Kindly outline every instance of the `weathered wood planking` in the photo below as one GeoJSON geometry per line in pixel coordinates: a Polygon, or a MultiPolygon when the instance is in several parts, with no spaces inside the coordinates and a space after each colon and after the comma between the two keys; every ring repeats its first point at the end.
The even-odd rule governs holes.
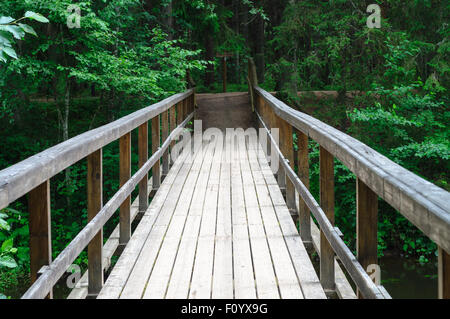
{"type": "MultiPolygon", "coordinates": [[[[334,187],[334,158],[327,150],[320,146],[320,174],[319,178],[320,190],[320,206],[324,211],[329,222],[334,226],[334,208],[335,204],[334,187]]],[[[335,254],[323,231],[321,229],[320,242],[321,250],[320,263],[320,278],[322,285],[327,292],[335,292],[335,274],[334,270],[335,254]]]]}
{"type": "MultiPolygon", "coordinates": [[[[268,185],[258,162],[257,147],[253,142],[246,145],[243,139],[234,142],[235,152],[232,162],[226,160],[223,140],[218,139],[196,152],[194,164],[184,163],[174,178],[171,169],[154,199],[160,198],[160,192],[166,192],[164,201],[159,199],[148,208],[155,217],[152,226],[144,219],[147,236],[143,227],[138,226],[137,237],[133,236],[112,272],[98,298],[297,298],[324,298],[325,296],[311,263],[308,258],[299,235],[292,232],[295,227],[279,190],[278,207],[274,207],[271,200],[260,200],[259,190],[265,189],[260,195],[270,199],[268,185]],[[268,206],[261,207],[261,203],[268,206]]],[[[271,186],[277,186],[272,176],[267,178],[271,186]]],[[[226,139],[225,145],[232,145],[230,139],[226,139]]],[[[267,165],[263,170],[271,172],[267,165]]]]}
{"type": "Polygon", "coordinates": [[[359,141],[308,115],[293,109],[259,87],[254,87],[255,92],[264,100],[277,115],[314,140],[342,162],[360,179],[379,196],[391,205],[446,251],[450,253],[450,193],[425,180],[403,168],[359,141]]]}
{"type": "MultiPolygon", "coordinates": [[[[150,158],[130,179],[123,187],[121,187],[96,215],[58,256],[49,267],[44,270],[41,275],[22,297],[24,299],[30,299],[44,298],[71,264],[111,217],[114,213],[126,199],[153,166],[161,157],[172,141],[178,134],[177,132],[172,132],[168,139],[164,142],[160,149],[150,157],[150,158]]],[[[186,118],[179,126],[184,127],[192,118],[194,114],[190,114],[186,118]]]]}
{"type": "Polygon", "coordinates": [[[152,247],[159,248],[157,239],[159,233],[164,229],[160,228],[149,236],[150,231],[154,225],[156,218],[161,214],[160,210],[174,185],[176,177],[178,182],[184,183],[184,178],[186,178],[188,171],[183,164],[183,156],[180,156],[174,164],[162,185],[152,201],[148,210],[137,227],[129,243],[126,247],[114,268],[106,281],[104,286],[98,297],[100,299],[106,299],[119,298],[136,262],[140,251],[145,247],[147,240],[151,240],[152,247]]]}
{"type": "MultiPolygon", "coordinates": [[[[100,211],[103,205],[103,189],[102,148],[88,156],[87,161],[87,208],[88,222],[92,220],[100,211]]],[[[97,296],[103,285],[104,280],[102,263],[103,261],[103,230],[101,227],[94,237],[89,243],[88,248],[88,296],[97,296]]]]}
{"type": "MultiPolygon", "coordinates": [[[[320,225],[322,232],[326,240],[331,246],[333,250],[339,257],[355,283],[361,291],[365,298],[390,298],[389,295],[382,286],[376,286],[372,281],[366,272],[353,255],[349,249],[340,237],[340,233],[336,229],[330,221],[327,216],[306,187],[290,166],[278,147],[274,145],[271,151],[277,153],[281,164],[284,168],[287,176],[292,182],[302,198],[320,225]]],[[[268,133],[268,130],[261,118],[259,114],[256,115],[268,133]]],[[[328,164],[324,167],[331,166],[329,153],[326,160],[328,164]]],[[[269,134],[272,144],[274,144],[274,138],[269,134]]],[[[325,205],[331,205],[332,201],[327,198],[328,203],[325,205]]],[[[325,170],[331,171],[329,167],[325,170]]],[[[322,148],[322,152],[327,151],[322,148]]]]}
{"type": "MultiPolygon", "coordinates": [[[[29,222],[30,244],[30,265],[31,283],[35,282],[37,279],[39,270],[44,266],[50,264],[52,260],[51,227],[51,218],[50,187],[50,180],[47,180],[29,193],[28,202],[30,218],[29,222]]],[[[52,291],[50,291],[49,297],[52,298],[52,291]]]]}
{"type": "Polygon", "coordinates": [[[97,150],[107,145],[168,109],[173,105],[185,99],[194,93],[193,88],[185,92],[174,95],[164,100],[135,112],[118,120],[90,131],[86,132],[48,149],[12,166],[0,171],[0,210],[6,207],[12,202],[19,198],[68,167],[72,165],[97,150]]]}

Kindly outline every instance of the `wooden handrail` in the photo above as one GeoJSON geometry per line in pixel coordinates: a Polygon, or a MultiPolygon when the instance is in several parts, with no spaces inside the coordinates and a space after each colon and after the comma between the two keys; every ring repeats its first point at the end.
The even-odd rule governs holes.
{"type": "Polygon", "coordinates": [[[381,299],[389,297],[383,289],[375,285],[363,268],[358,262],[350,250],[343,241],[335,227],[333,226],[320,206],[306,187],[294,171],[289,162],[284,156],[260,115],[257,113],[257,117],[265,130],[272,144],[271,152],[275,151],[279,155],[279,160],[288,178],[289,178],[316,219],[327,240],[344,265],[346,269],[358,288],[362,291],[364,297],[372,299],[381,299]]]}
{"type": "MultiPolygon", "coordinates": [[[[291,108],[255,84],[251,89],[256,103],[257,117],[267,130],[264,120],[274,122],[273,117],[281,126],[287,125],[291,126],[300,133],[318,142],[321,148],[321,161],[326,159],[326,155],[337,158],[357,176],[357,261],[345,245],[343,246],[330,221],[323,218],[324,211],[314,200],[308,190],[284,159],[286,155],[280,152],[282,160],[281,174],[286,174],[294,184],[301,197],[318,221],[322,233],[341,260],[358,287],[358,293],[370,297],[389,296],[381,286],[378,291],[367,282],[366,275],[359,272],[377,260],[377,196],[382,198],[438,245],[439,257],[439,297],[450,298],[450,287],[449,283],[450,269],[450,193],[405,169],[354,138],[306,114],[291,108]]],[[[329,279],[334,280],[332,274],[326,272],[323,284],[330,285],[329,279]]],[[[306,219],[303,208],[299,213],[301,218],[306,219]]],[[[306,243],[309,237],[307,233],[302,235],[306,243]]],[[[326,253],[323,257],[328,262],[330,256],[326,253]]],[[[334,269],[333,265],[328,265],[327,269],[334,269]]],[[[321,184],[321,198],[322,196],[322,187],[328,187],[321,184]]],[[[328,178],[333,178],[331,174],[328,178]]]]}
{"type": "Polygon", "coordinates": [[[273,109],[278,116],[317,142],[338,159],[379,196],[396,209],[427,236],[448,252],[450,252],[450,193],[418,176],[385,157],[361,142],[346,134],[306,114],[288,107],[287,105],[259,87],[253,88],[273,109]]]}
{"type": "Polygon", "coordinates": [[[190,89],[185,92],[174,95],[164,100],[150,106],[137,111],[111,123],[86,132],[28,158],[12,166],[0,171],[0,209],[4,208],[14,201],[32,190],[60,172],[99,149],[116,140],[154,117],[167,110],[172,106],[194,94],[194,89],[190,89]]]}
{"type": "Polygon", "coordinates": [[[160,160],[172,141],[180,134],[180,130],[193,118],[194,114],[190,113],[185,119],[168,137],[163,144],[133,176],[124,184],[102,208],[96,215],[77,235],[49,266],[45,266],[42,270],[39,277],[29,289],[22,297],[24,299],[34,299],[45,298],[54,285],[78,256],[127,198],[146,175],[156,162],[160,160]]]}

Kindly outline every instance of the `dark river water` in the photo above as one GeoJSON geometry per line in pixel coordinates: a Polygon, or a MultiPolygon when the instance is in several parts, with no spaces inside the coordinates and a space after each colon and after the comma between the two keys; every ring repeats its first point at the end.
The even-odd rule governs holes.
{"type": "Polygon", "coordinates": [[[393,299],[403,298],[410,299],[433,299],[437,298],[438,291],[437,274],[437,263],[435,259],[426,264],[421,264],[417,261],[395,256],[391,256],[387,257],[381,257],[379,261],[381,270],[381,282],[393,299]]]}

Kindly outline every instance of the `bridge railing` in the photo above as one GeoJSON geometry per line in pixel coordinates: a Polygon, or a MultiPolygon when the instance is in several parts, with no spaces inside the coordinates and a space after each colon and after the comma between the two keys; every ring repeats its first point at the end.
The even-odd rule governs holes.
{"type": "Polygon", "coordinates": [[[180,130],[193,118],[194,106],[194,88],[185,92],[174,95],[162,101],[140,110],[104,126],[86,132],[0,171],[0,210],[28,193],[29,226],[30,236],[30,262],[32,285],[22,298],[39,298],[52,297],[52,288],[83,250],[88,246],[88,295],[96,296],[102,288],[104,267],[103,255],[103,227],[116,211],[120,208],[119,237],[119,246],[124,247],[131,237],[131,221],[135,214],[131,215],[131,193],[139,184],[139,212],[145,212],[148,206],[148,173],[152,170],[152,187],[155,191],[161,183],[161,171],[160,162],[162,157],[162,175],[167,174],[169,167],[169,147],[173,147],[180,130]],[[50,186],[50,179],[83,158],[87,158],[87,189],[88,223],[52,262],[52,251],[50,223],[51,219],[50,186]],[[107,203],[103,206],[102,189],[102,148],[119,139],[120,165],[120,188],[107,203]],[[131,132],[138,127],[139,170],[131,177],[131,132]],[[148,124],[151,120],[151,132],[152,150],[150,158],[148,154],[148,124]]]}
{"type": "Polygon", "coordinates": [[[378,264],[377,251],[377,231],[378,197],[382,198],[438,245],[438,289],[440,298],[450,298],[450,193],[438,187],[407,170],[350,136],[306,114],[293,109],[258,86],[253,63],[249,62],[249,80],[252,103],[261,126],[265,127],[272,147],[271,157],[276,151],[282,159],[277,179],[281,187],[286,189],[286,199],[288,207],[297,213],[295,189],[300,194],[298,214],[300,234],[304,242],[311,242],[311,224],[310,211],[320,225],[320,281],[325,290],[335,291],[335,254],[339,258],[356,285],[360,296],[367,298],[382,298],[388,296],[384,289],[376,286],[366,272],[369,266],[378,264]],[[342,240],[340,230],[334,227],[334,158],[338,159],[356,175],[356,195],[357,209],[356,216],[357,254],[356,258],[342,240]],[[320,145],[320,206],[315,200],[309,191],[308,141],[309,137],[320,145]],[[294,171],[294,159],[293,136],[294,131],[298,139],[298,176],[294,171]],[[279,144],[277,145],[269,133],[271,128],[279,128],[279,144]]]}

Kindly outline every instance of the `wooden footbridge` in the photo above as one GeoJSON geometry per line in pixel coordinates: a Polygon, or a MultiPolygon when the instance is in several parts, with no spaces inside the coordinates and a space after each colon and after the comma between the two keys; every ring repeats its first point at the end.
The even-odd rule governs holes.
{"type": "Polygon", "coordinates": [[[279,298],[290,299],[339,297],[344,298],[390,298],[389,293],[374,279],[377,262],[377,240],[378,196],[390,204],[438,245],[439,257],[438,277],[440,298],[450,298],[450,194],[399,166],[362,143],[314,118],[289,107],[257,85],[254,67],[249,63],[249,93],[195,94],[194,88],[170,97],[109,124],[87,132],[29,158],[0,172],[0,210],[28,193],[30,220],[30,253],[32,284],[22,298],[44,298],[52,296],[52,289],[83,250],[88,246],[88,268],[71,292],[68,298],[279,298]],[[52,177],[85,157],[87,161],[87,181],[88,223],[66,248],[52,261],[50,183],[52,177]],[[342,233],[334,224],[334,158],[338,159],[357,176],[357,253],[355,257],[342,239],[342,233]],[[116,140],[120,140],[120,189],[106,204],[102,201],[102,148],[116,140]],[[320,143],[320,204],[309,192],[308,139],[320,143]],[[139,170],[131,177],[131,134],[137,128],[138,133],[139,170]],[[120,223],[106,241],[103,237],[102,227],[118,210],[120,223]],[[315,250],[320,259],[320,266],[314,267],[310,257],[315,250]],[[132,201],[131,194],[138,187],[140,196],[132,201]],[[297,136],[298,150],[294,150],[293,133],[297,136]],[[132,233],[131,223],[136,219],[140,221],[132,233]],[[118,261],[112,266],[113,255],[119,255],[118,261]],[[151,132],[151,152],[149,157],[149,132],[151,132]],[[187,134],[194,123],[194,134],[187,134]]]}

